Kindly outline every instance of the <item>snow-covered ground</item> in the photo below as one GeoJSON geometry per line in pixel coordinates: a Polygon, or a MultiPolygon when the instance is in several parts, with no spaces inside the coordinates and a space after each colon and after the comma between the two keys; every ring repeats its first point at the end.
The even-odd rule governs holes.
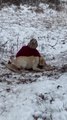
{"type": "Polygon", "coordinates": [[[24,45],[27,44],[32,37],[36,38],[38,42],[38,48],[37,48],[45,58],[47,63],[53,65],[60,67],[64,64],[67,64],[67,5],[64,6],[61,11],[56,11],[52,9],[51,10],[47,4],[40,4],[40,12],[36,12],[38,8],[24,5],[23,7],[21,4],[20,9],[17,9],[17,7],[12,5],[11,7],[4,7],[0,12],[0,120],[67,120],[67,72],[63,73],[52,71],[45,71],[41,73],[35,73],[31,71],[24,71],[22,74],[18,73],[14,73],[7,69],[3,64],[3,62],[7,62],[7,61],[11,55],[15,55],[18,50],[24,45]]]}

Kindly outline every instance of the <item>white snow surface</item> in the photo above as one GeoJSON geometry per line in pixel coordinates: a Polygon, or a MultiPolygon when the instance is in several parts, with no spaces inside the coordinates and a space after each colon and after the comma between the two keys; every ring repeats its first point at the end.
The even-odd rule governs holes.
{"type": "Polygon", "coordinates": [[[21,5],[19,10],[16,6],[5,7],[1,10],[0,11],[0,120],[67,120],[67,72],[63,73],[59,73],[50,75],[50,72],[45,72],[41,73],[28,71],[24,71],[22,74],[18,73],[14,73],[6,68],[2,63],[3,62],[7,62],[9,59],[11,55],[15,55],[18,50],[24,45],[28,43],[31,38],[36,38],[38,42],[38,48],[37,48],[40,52],[45,58],[48,65],[49,64],[54,65],[60,67],[64,64],[67,64],[67,7],[66,3],[64,8],[60,11],[57,11],[52,9],[46,4],[40,4],[40,8],[44,11],[39,13],[34,11],[38,8],[29,6],[24,5],[24,6],[21,5]]]}

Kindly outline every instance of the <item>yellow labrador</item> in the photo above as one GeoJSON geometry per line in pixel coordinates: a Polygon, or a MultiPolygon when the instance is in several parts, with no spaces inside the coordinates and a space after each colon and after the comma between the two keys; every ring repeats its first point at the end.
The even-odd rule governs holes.
{"type": "Polygon", "coordinates": [[[11,64],[15,66],[20,69],[32,69],[36,71],[43,71],[43,69],[38,68],[38,64],[40,66],[44,66],[45,62],[44,58],[42,57],[30,56],[26,57],[28,56],[18,56],[20,57],[16,57],[16,58],[11,60],[11,64]]]}

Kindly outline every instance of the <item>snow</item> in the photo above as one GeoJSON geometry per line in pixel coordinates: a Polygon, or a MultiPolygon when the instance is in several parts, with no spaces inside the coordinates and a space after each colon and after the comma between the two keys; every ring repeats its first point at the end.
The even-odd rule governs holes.
{"type": "Polygon", "coordinates": [[[54,65],[60,67],[64,64],[67,64],[67,10],[67,6],[64,2],[65,6],[65,8],[64,8],[60,11],[59,12],[49,8],[50,7],[46,4],[40,4],[40,8],[42,8],[44,12],[40,13],[38,13],[34,11],[38,8],[29,6],[24,5],[24,6],[21,5],[19,10],[16,6],[5,7],[1,10],[0,11],[0,44],[1,42],[0,49],[0,120],[51,120],[67,120],[67,72],[63,73],[58,72],[46,71],[42,73],[25,71],[20,74],[21,73],[14,73],[7,69],[2,63],[3,61],[7,62],[9,59],[11,55],[15,55],[18,50],[25,44],[27,44],[32,37],[36,38],[38,42],[38,48],[37,48],[45,58],[48,65],[49,64],[54,65]],[[6,43],[5,44],[5,45],[2,44],[6,43]]]}

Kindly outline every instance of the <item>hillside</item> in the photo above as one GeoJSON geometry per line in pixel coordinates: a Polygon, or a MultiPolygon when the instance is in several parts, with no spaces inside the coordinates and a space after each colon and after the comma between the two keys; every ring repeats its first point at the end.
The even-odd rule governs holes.
{"type": "Polygon", "coordinates": [[[63,4],[60,11],[50,8],[48,4],[45,4],[41,3],[38,8],[34,6],[20,5],[20,8],[17,8],[17,7],[13,5],[9,6],[4,6],[4,8],[0,10],[0,120],[51,120],[67,120],[67,70],[62,72],[58,71],[45,71],[41,73],[42,72],[25,71],[21,73],[15,73],[7,69],[4,64],[5,63],[9,60],[10,56],[14,55],[14,57],[16,53],[23,45],[27,44],[32,37],[36,38],[38,42],[38,48],[37,48],[44,57],[48,65],[49,64],[53,66],[53,65],[59,68],[63,67],[62,66],[67,64],[67,4],[63,2],[63,4]]]}

